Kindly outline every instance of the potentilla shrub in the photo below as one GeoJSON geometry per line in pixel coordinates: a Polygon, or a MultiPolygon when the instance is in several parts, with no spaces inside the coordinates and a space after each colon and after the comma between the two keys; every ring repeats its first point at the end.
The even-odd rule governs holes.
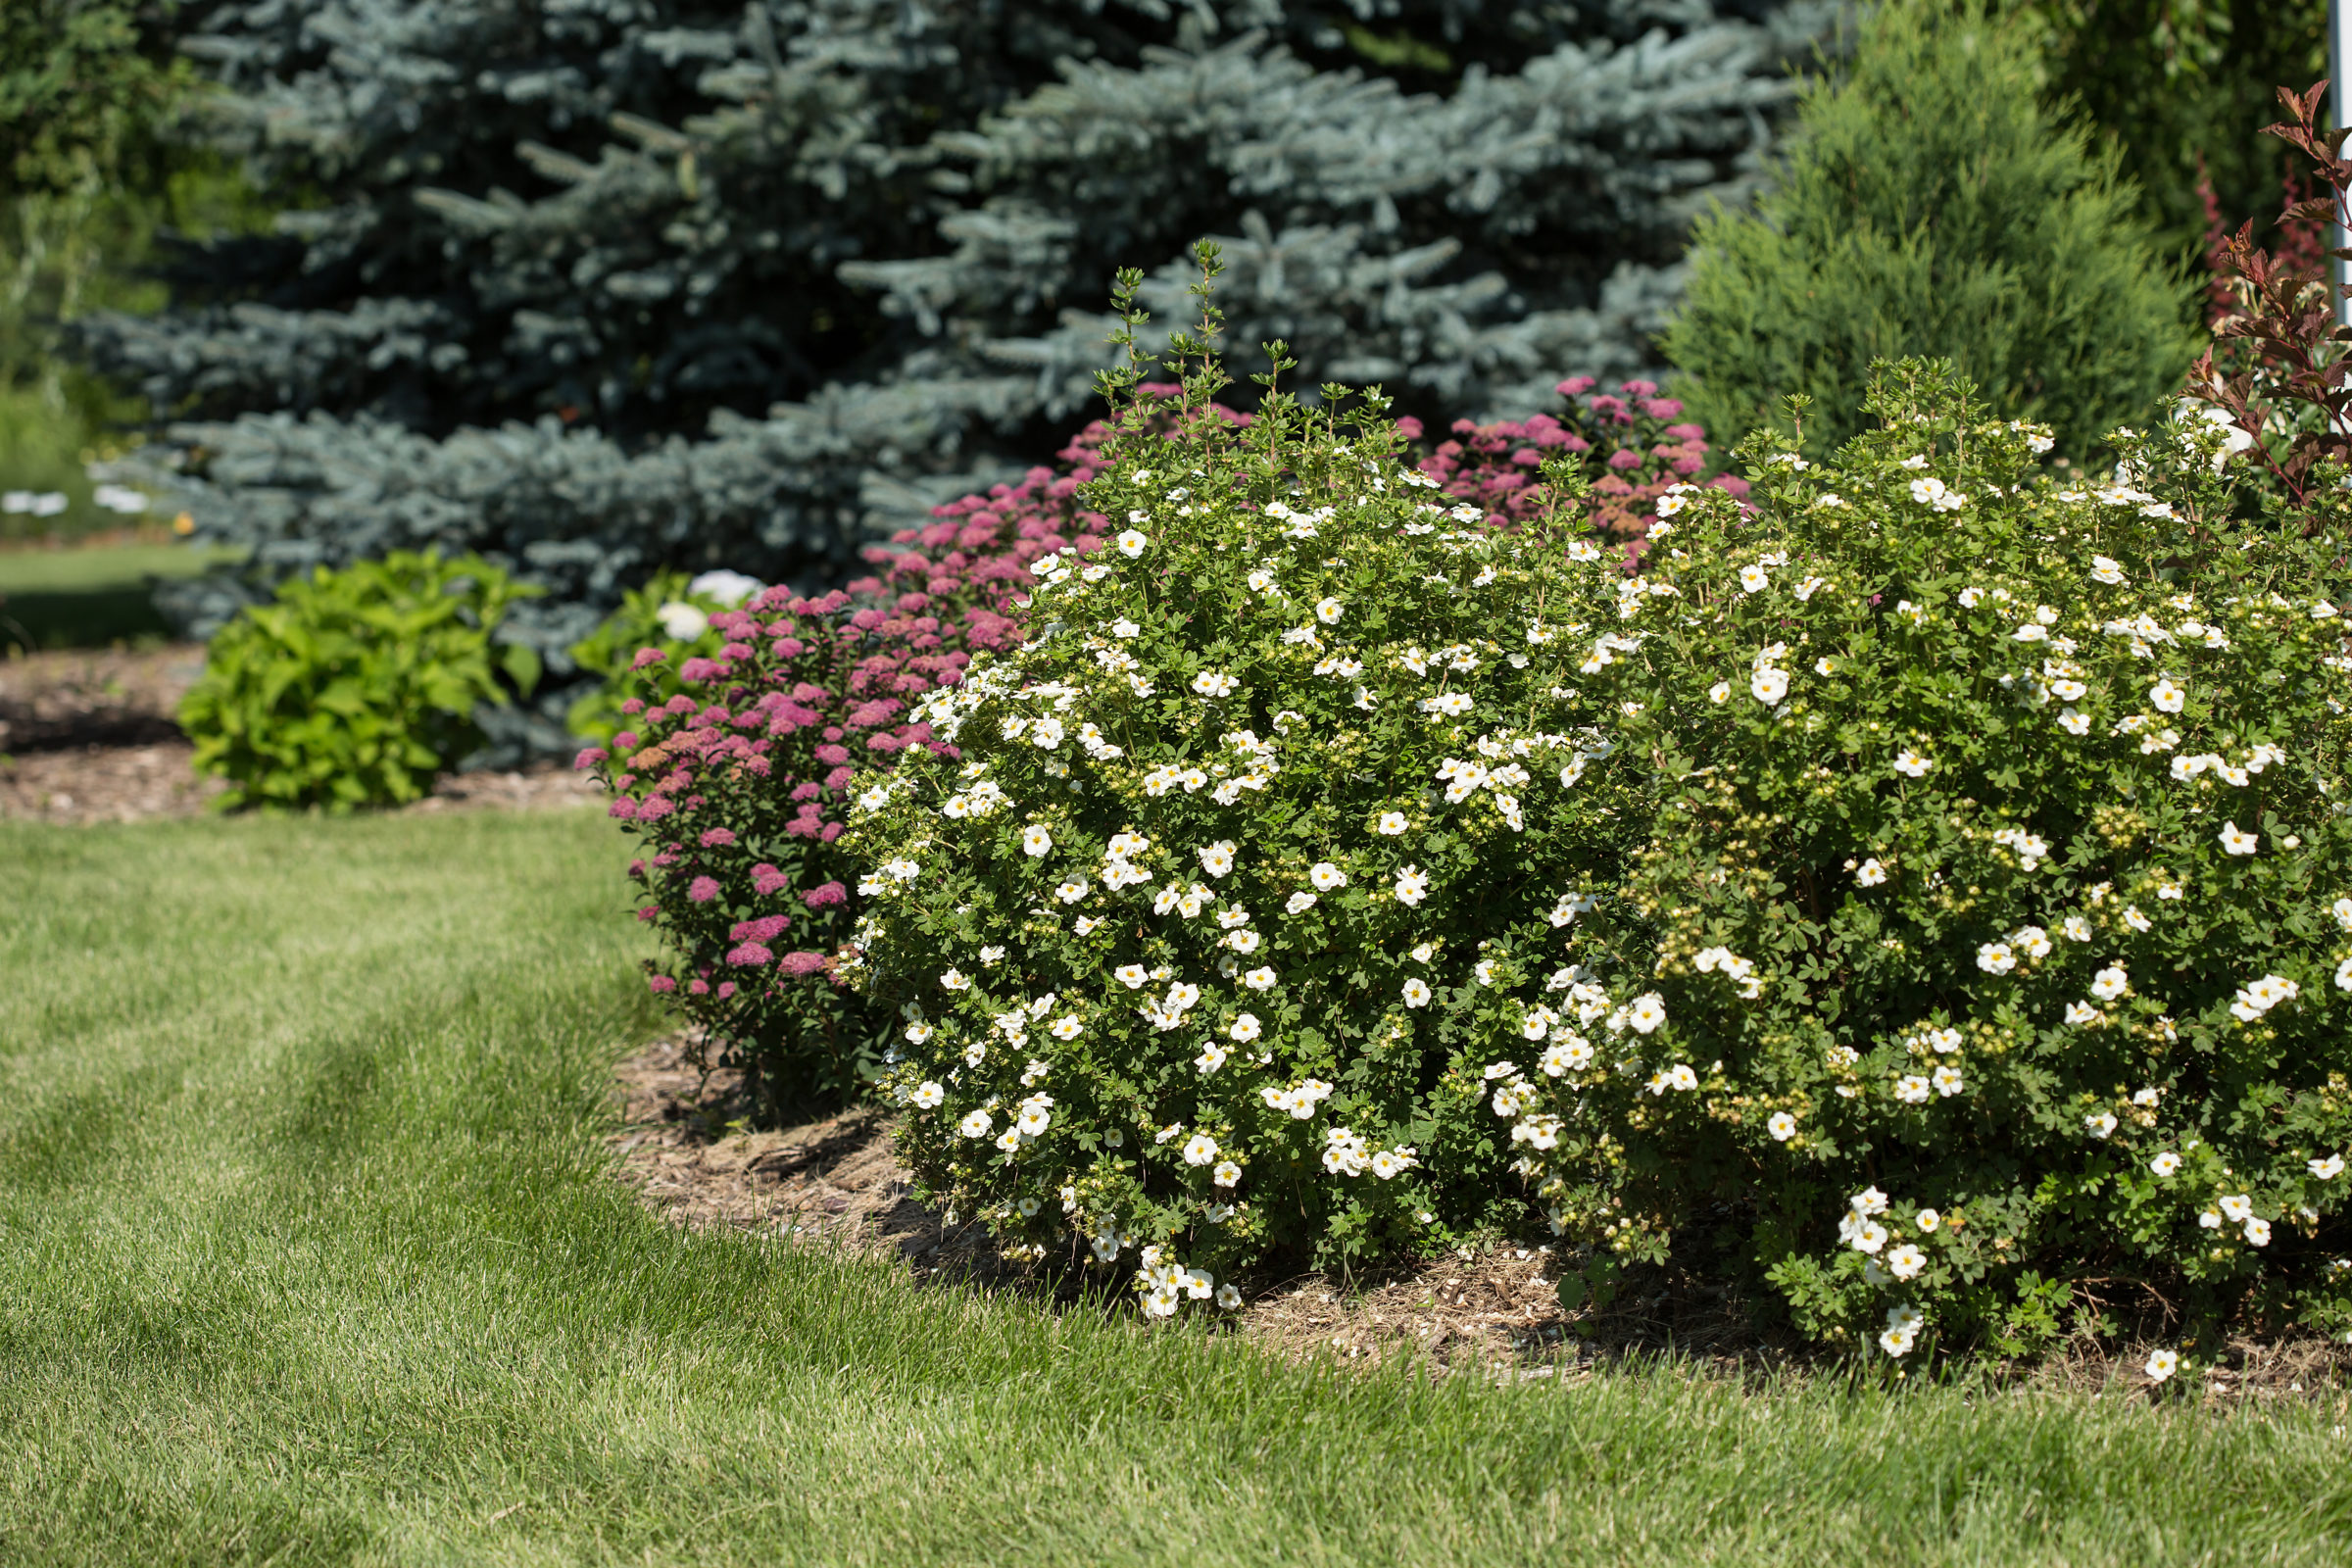
{"type": "Polygon", "coordinates": [[[1591,1259],[1579,1281],[1603,1285],[1624,1261],[1663,1259],[1678,1237],[1754,1270],[1809,1335],[1913,1358],[1935,1340],[2019,1351],[2110,1320],[2103,1304],[2158,1303],[2192,1335],[2248,1306],[2267,1324],[2352,1325],[2352,1231],[2343,1218],[2352,1129],[2352,827],[2346,820],[2347,645],[2339,611],[2342,507],[2291,531],[2233,528],[2227,435],[2202,417],[2148,434],[2116,433],[2128,476],[2096,484],[2039,467],[2046,428],[1986,421],[1945,368],[1908,362],[1877,381],[1868,407],[1884,425],[1824,464],[1759,444],[1748,504],[1701,490],[1650,536],[1642,644],[1591,678],[1618,745],[1587,784],[1621,770],[1655,782],[1655,808],[1626,878],[1571,928],[1564,969],[1506,971],[1508,1004],[1553,1028],[1486,1064],[1490,1102],[1559,1230],[1591,1259]]]}
{"type": "MultiPolygon", "coordinates": [[[[1639,627],[1618,635],[1616,553],[1541,515],[1502,533],[1399,461],[1399,437],[1375,399],[1347,420],[1276,400],[1245,430],[1198,414],[1174,436],[1118,429],[1085,497],[1117,530],[1104,551],[1041,558],[1027,642],[976,656],[964,680],[915,710],[959,755],[914,750],[856,800],[844,844],[865,863],[864,985],[901,1018],[901,1061],[883,1082],[902,1118],[900,1147],[924,1191],[1028,1256],[1057,1252],[1131,1270],[1152,1314],[1240,1298],[1223,1279],[1273,1255],[1322,1263],[1428,1250],[1525,1202],[1500,1169],[1508,1144],[1476,1091],[1498,1037],[1526,1025],[1511,995],[1526,975],[1545,973],[1585,888],[1610,882],[1634,785],[1585,778],[1612,718],[1579,693],[1579,665],[1639,645],[1639,627]]],[[[1215,390],[1213,376],[1189,386],[1195,410],[1215,390]]]]}
{"type": "MultiPolygon", "coordinates": [[[[1557,505],[1542,485],[1541,469],[1546,454],[1572,454],[1592,476],[1584,507],[1594,526],[1629,543],[1645,535],[1659,498],[1680,492],[1705,470],[1709,448],[1702,425],[1679,419],[1685,409],[1679,400],[1658,396],[1657,384],[1644,380],[1623,381],[1615,394],[1593,392],[1594,377],[1579,375],[1560,381],[1555,389],[1566,401],[1565,417],[1544,414],[1483,425],[1464,419],[1452,425],[1453,436],[1416,466],[1447,494],[1482,507],[1490,527],[1512,527],[1557,505]]],[[[1721,473],[1705,483],[1744,496],[1746,480],[1721,473]]],[[[1408,439],[1422,434],[1418,420],[1399,421],[1408,439]]]]}

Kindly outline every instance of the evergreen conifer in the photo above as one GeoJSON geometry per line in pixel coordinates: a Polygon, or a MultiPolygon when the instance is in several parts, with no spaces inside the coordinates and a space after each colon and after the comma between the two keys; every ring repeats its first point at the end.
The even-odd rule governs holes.
{"type": "Polygon", "coordinates": [[[268,187],[305,196],[269,236],[186,248],[175,270],[179,309],[84,324],[83,352],[151,398],[202,535],[259,546],[260,579],[198,588],[181,606],[201,631],[277,571],[427,546],[481,552],[551,591],[509,619],[557,674],[543,716],[561,713],[566,647],[656,567],[728,566],[811,589],[850,567],[859,545],[1050,455],[1084,418],[1110,323],[1099,307],[1118,265],[1161,266],[1145,298],[1168,319],[1198,237],[1223,238],[1236,340],[1289,339],[1307,383],[1378,381],[1429,420],[1534,413],[1562,372],[1638,373],[1674,294],[1688,222],[1710,198],[1745,199],[1828,3],[1414,0],[1328,12],[1263,0],[904,4],[899,0],[220,0],[188,45],[233,92],[219,129],[268,187]]]}
{"type": "Polygon", "coordinates": [[[1751,427],[1787,420],[1778,404],[1788,393],[1811,396],[1806,437],[1820,451],[1856,433],[1871,363],[1912,356],[1950,358],[2003,415],[2052,424],[2063,454],[2086,457],[2115,423],[2139,416],[2180,379],[2193,354],[2185,282],[2165,268],[2115,162],[2037,102],[2037,61],[2022,29],[1989,22],[1976,0],[1956,10],[1923,0],[1895,0],[1866,22],[1846,79],[1807,89],[1798,130],[1773,175],[1774,188],[1747,213],[1718,207],[1698,223],[1688,298],[1664,340],[1691,416],[1727,444],[1751,427]]]}

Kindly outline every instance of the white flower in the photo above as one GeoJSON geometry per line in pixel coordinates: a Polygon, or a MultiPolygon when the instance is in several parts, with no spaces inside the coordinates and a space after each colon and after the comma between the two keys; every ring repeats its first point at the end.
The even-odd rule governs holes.
{"type": "Polygon", "coordinates": [[[1327,624],[1335,624],[1342,618],[1343,611],[1342,603],[1335,598],[1327,597],[1315,604],[1314,612],[1319,620],[1327,624]]]}
{"type": "Polygon", "coordinates": [[[1300,891],[1292,894],[1286,905],[1286,912],[1293,915],[1300,914],[1317,904],[1317,896],[1311,892],[1300,891]]]}
{"type": "Polygon", "coordinates": [[[1040,1096],[1023,1102],[1015,1124],[1015,1131],[1030,1138],[1041,1136],[1051,1124],[1050,1102],[1046,1097],[1040,1096]]]}
{"type": "Polygon", "coordinates": [[[2118,1125],[2118,1119],[2111,1112],[2099,1112],[2084,1116],[2084,1127],[2094,1138],[2105,1139],[2112,1134],[2118,1125]]]}
{"type": "Polygon", "coordinates": [[[1899,1078],[1894,1090],[1895,1099],[1907,1103],[1924,1103],[1931,1096],[1931,1082],[1925,1075],[1910,1074],[1899,1078]]]}
{"type": "Polygon", "coordinates": [[[1150,978],[1149,971],[1139,964],[1129,964],[1118,967],[1114,972],[1114,978],[1131,990],[1139,988],[1150,978]]]}
{"type": "Polygon", "coordinates": [[[1395,895],[1398,902],[1409,906],[1417,906],[1426,897],[1430,887],[1429,878],[1416,866],[1408,865],[1399,869],[1395,883],[1395,895]]]}
{"type": "Polygon", "coordinates": [[[1932,1233],[1939,1227],[1941,1218],[1938,1211],[1931,1207],[1919,1210],[1916,1216],[1916,1222],[1922,1233],[1932,1233]]]}
{"type": "Polygon", "coordinates": [[[2092,931],[2086,919],[2079,915],[2069,915],[2062,923],[2062,934],[2069,940],[2079,943],[2086,943],[2092,939],[2092,931]]]}
{"type": "Polygon", "coordinates": [[[1889,1237],[1886,1227],[1874,1219],[1865,1219],[1853,1227],[1850,1244],[1855,1250],[1874,1254],[1878,1253],[1885,1246],[1889,1237]]]}
{"type": "Polygon", "coordinates": [[[1235,677],[1226,672],[1203,670],[1192,682],[1192,689],[1199,695],[1209,698],[1221,698],[1230,694],[1239,685],[1235,677]]]}
{"type": "Polygon", "coordinates": [[[1769,586],[1769,578],[1764,568],[1760,565],[1751,564],[1742,568],[1740,573],[1740,582],[1744,591],[1751,594],[1758,592],[1769,586]]]}
{"type": "Polygon", "coordinates": [[[1229,1159],[1217,1163],[1212,1172],[1212,1180],[1216,1186],[1228,1188],[1236,1186],[1242,1175],[1242,1169],[1238,1163],[1229,1159]]]}
{"type": "Polygon", "coordinates": [[[2332,1154],[2322,1158],[2314,1158],[2307,1161],[2307,1168],[2313,1177],[2324,1181],[2331,1180],[2345,1169],[2345,1161],[2341,1155],[2332,1154]]]}
{"type": "Polygon", "coordinates": [[[1663,1001],[1659,994],[1653,992],[1638,997],[1628,1009],[1627,1021],[1639,1034],[1647,1035],[1653,1032],[1666,1021],[1667,1015],[1663,1001]]]}
{"type": "Polygon", "coordinates": [[[1186,1162],[1195,1166],[1207,1165],[1214,1162],[1219,1152],[1219,1146],[1213,1138],[1204,1133],[1196,1133],[1185,1146],[1182,1152],[1186,1162]]]}
{"type": "Polygon", "coordinates": [[[2086,1003],[2071,1002],[2066,1004],[2064,1016],[2067,1024],[2071,1026],[2082,1026],[2091,1024],[2103,1016],[2096,1007],[2086,1003]]]}
{"type": "Polygon", "coordinates": [[[2177,1172],[2182,1163],[2180,1156],[2176,1152],[2169,1151],[2157,1153],[2150,1161],[2150,1168],[2155,1175],[2161,1178],[2169,1178],[2177,1172]]]}
{"type": "Polygon", "coordinates": [[[960,992],[970,989],[970,979],[952,967],[941,974],[939,982],[943,989],[953,992],[960,992]]]}
{"type": "MultiPolygon", "coordinates": [[[[1933,506],[1948,493],[1945,485],[1940,479],[1931,476],[1911,481],[1909,486],[1910,494],[1915,503],[1933,506]]],[[[1911,466],[1925,460],[1906,460],[1904,466],[1911,466]]]]}
{"type": "Polygon", "coordinates": [[[1787,1142],[1796,1134],[1798,1124],[1795,1117],[1784,1109],[1773,1114],[1767,1122],[1767,1129],[1771,1137],[1780,1142],[1787,1142]]]}
{"type": "Polygon", "coordinates": [[[914,1021],[907,1024],[905,1030],[905,1036],[908,1042],[918,1045],[926,1043],[933,1033],[932,1026],[926,1022],[914,1021]]]}
{"type": "Polygon", "coordinates": [[[1402,990],[1403,999],[1407,1006],[1417,1008],[1427,1005],[1433,998],[1431,988],[1421,979],[1417,977],[1406,980],[1402,990]]]}
{"type": "Polygon", "coordinates": [[[993,1121],[987,1110],[975,1108],[964,1116],[959,1123],[959,1130],[965,1137],[975,1139],[986,1137],[993,1127],[993,1121]]]}
{"type": "Polygon", "coordinates": [[[1857,869],[1856,876],[1857,885],[1864,887],[1871,887],[1883,884],[1887,880],[1886,869],[1876,858],[1864,860],[1857,869]]]}
{"type": "Polygon", "coordinates": [[[1933,1075],[1933,1084],[1937,1094],[1948,1099],[1965,1091],[1964,1076],[1958,1068],[1949,1064],[1937,1066],[1933,1075]]]}
{"type": "Polygon", "coordinates": [[[936,1081],[925,1081],[910,1095],[911,1102],[923,1109],[933,1109],[944,1102],[944,1088],[936,1081]]]}
{"type": "Polygon", "coordinates": [[[1022,848],[1030,858],[1042,858],[1050,852],[1053,846],[1053,841],[1047,829],[1041,825],[1032,825],[1024,830],[1022,837],[1022,848]]]}
{"type": "Polygon", "coordinates": [[[2168,677],[2159,680],[2149,691],[2149,701],[2158,710],[2168,713],[2178,713],[2182,710],[2186,695],[2184,689],[2168,677]]]}
{"type": "Polygon", "coordinates": [[[2242,1233],[2247,1243],[2257,1248],[2266,1247],[2271,1237],[2271,1225],[2269,1221],[2259,1218],[2249,1218],[2244,1222],[2242,1233]]]}
{"type": "Polygon", "coordinates": [[[688,603],[672,601],[662,605],[656,612],[666,636],[675,641],[690,642],[700,638],[709,627],[708,613],[688,603]]]}
{"type": "Polygon", "coordinates": [[[1483,959],[1473,965],[1474,978],[1481,986],[1492,986],[1495,980],[1496,961],[1493,959],[1483,959]]]}
{"type": "Polygon", "coordinates": [[[2127,925],[2136,932],[2144,933],[2152,928],[2152,921],[2134,906],[2127,906],[2122,917],[2127,925]]]}
{"type": "Polygon", "coordinates": [[[1408,820],[1402,812],[1389,810],[1380,817],[1376,829],[1384,835],[1393,836],[1400,835],[1408,830],[1408,820]]]}
{"type": "Polygon", "coordinates": [[[1908,1328],[1888,1328],[1880,1335],[1878,1342],[1882,1349],[1890,1356],[1898,1358],[1907,1354],[1915,1347],[1916,1330],[1908,1328]]]}
{"type": "Polygon", "coordinates": [[[1348,876],[1333,863],[1328,861],[1315,863],[1309,870],[1309,881],[1318,892],[1329,892],[1348,883],[1348,876]]]}
{"type": "Polygon", "coordinates": [[[1232,841],[1220,841],[1198,852],[1198,857],[1208,875],[1221,878],[1233,869],[1235,845],[1232,841]]]}
{"type": "Polygon", "coordinates": [[[1456,692],[1444,694],[1424,701],[1419,705],[1424,710],[1449,717],[1461,717],[1470,712],[1474,705],[1472,699],[1466,694],[1456,692]]]}
{"type": "Polygon", "coordinates": [[[2059,719],[2060,726],[2070,734],[2080,737],[2087,733],[2090,721],[2088,716],[2072,708],[2067,708],[2060,712],[2059,719]]]}
{"type": "Polygon", "coordinates": [[[1117,536],[1116,543],[1120,553],[1132,559],[1142,555],[1148,544],[1147,536],[1133,528],[1123,531],[1117,536]]]}
{"type": "Polygon", "coordinates": [[[2256,835],[2239,830],[2232,821],[2226,821],[2218,837],[2226,854],[2232,856],[2252,856],[2258,848],[2258,840],[2256,835]]]}
{"type": "Polygon", "coordinates": [[[1049,1031],[1054,1038],[1065,1042],[1075,1039],[1082,1031],[1082,1023],[1075,1015],[1065,1014],[1051,1025],[1049,1031]]]}
{"type": "MultiPolygon", "coordinates": [[[[1711,700],[1718,704],[1725,702],[1728,698],[1732,689],[1729,681],[1720,681],[1708,689],[1708,694],[1711,700]]],[[[1569,782],[1563,774],[1563,782],[1569,782]]]]}
{"type": "Polygon", "coordinates": [[[1865,1218],[1886,1212],[1888,1206],[1888,1197],[1881,1190],[1873,1186],[1849,1198],[1849,1210],[1855,1215],[1865,1218]]]}
{"type": "Polygon", "coordinates": [[[1886,1266],[1897,1280],[1907,1280],[1917,1277],[1926,1268],[1927,1256],[1917,1246],[1905,1243],[1886,1254],[1886,1266]]]}
{"type": "Polygon", "coordinates": [[[1234,1041],[1245,1043],[1256,1040],[1260,1033],[1260,1024],[1253,1014],[1243,1012],[1237,1015],[1227,1032],[1234,1041]]]}
{"type": "Polygon", "coordinates": [[[2015,967],[2016,956],[2009,944],[2002,941],[1991,941],[1980,946],[1977,957],[1979,967],[1988,973],[1997,975],[2007,973],[2015,967]]]}
{"type": "Polygon", "coordinates": [[[1934,765],[1931,760],[1911,749],[1907,748],[1898,754],[1892,764],[1896,771],[1915,778],[1924,776],[1934,765]]]}
{"type": "Polygon", "coordinates": [[[1768,706],[1775,706],[1786,696],[1788,686],[1788,674],[1778,668],[1764,667],[1754,671],[1750,683],[1751,692],[1756,699],[1768,706]]]}
{"type": "Polygon", "coordinates": [[[1217,1288],[1215,1298],[1218,1307],[1227,1310],[1238,1310],[1242,1304],[1242,1296],[1236,1287],[1229,1284],[1217,1288]]]}
{"type": "Polygon", "coordinates": [[[2179,1354],[2170,1348],[2159,1348],[2152,1350],[2144,1366],[2144,1370],[2151,1382],[2162,1383],[2174,1376],[2179,1366],[2179,1354]]]}
{"type": "Polygon", "coordinates": [[[1268,966],[1246,972],[1243,977],[1244,983],[1250,989],[1261,992],[1270,989],[1274,984],[1276,979],[1275,972],[1268,966]]]}

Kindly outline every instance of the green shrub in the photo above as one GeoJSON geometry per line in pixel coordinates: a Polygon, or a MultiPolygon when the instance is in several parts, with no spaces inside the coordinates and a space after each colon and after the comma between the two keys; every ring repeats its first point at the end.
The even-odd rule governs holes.
{"type": "Polygon", "coordinates": [[[736,572],[708,572],[692,577],[681,571],[662,571],[641,588],[625,594],[621,605],[589,636],[567,650],[580,670],[601,680],[567,709],[565,723],[572,735],[609,749],[615,735],[631,724],[622,705],[633,697],[655,708],[685,690],[677,672],[689,657],[715,657],[727,639],[710,625],[710,615],[738,608],[763,585],[736,572]],[[659,662],[641,662],[637,656],[646,648],[660,648],[664,658],[659,662]]]}
{"type": "Polygon", "coordinates": [[[1377,396],[1344,418],[1272,398],[1246,431],[1208,413],[1218,376],[1190,376],[1178,434],[1145,434],[1130,404],[1083,499],[1119,532],[1090,563],[1066,552],[1041,560],[1026,644],[975,658],[965,680],[915,710],[960,757],[907,749],[892,776],[859,791],[843,843],[868,865],[861,967],[875,1000],[904,1010],[903,1059],[883,1084],[905,1114],[900,1147],[923,1188],[1029,1256],[1063,1249],[1106,1262],[1140,1256],[1147,1310],[1162,1316],[1270,1254],[1328,1263],[1431,1249],[1525,1204],[1502,1178],[1503,1141],[1477,1089],[1511,988],[1539,971],[1584,889],[1610,881],[1629,802],[1621,787],[1559,788],[1600,751],[1600,711],[1568,687],[1605,583],[1623,582],[1618,553],[1580,535],[1566,555],[1540,515],[1518,533],[1489,533],[1480,506],[1442,507],[1436,481],[1407,467],[1377,396]]]}
{"type": "Polygon", "coordinates": [[[509,701],[506,680],[526,691],[538,678],[536,656],[518,644],[492,648],[491,635],[511,601],[535,590],[512,584],[503,572],[471,556],[444,562],[437,553],[395,553],[382,560],[288,582],[272,604],[249,608],[212,639],[205,672],[185,698],[178,718],[195,745],[195,765],[230,779],[223,806],[321,807],[332,810],[398,804],[422,797],[434,777],[479,744],[476,705],[509,701]]]}
{"type": "Polygon", "coordinates": [[[1910,363],[1883,376],[1868,405],[1885,424],[1819,467],[1753,443],[1749,507],[1700,491],[1648,561],[1651,584],[1690,609],[1593,681],[1621,710],[1614,768],[1655,781],[1655,813],[1627,881],[1569,934],[1585,982],[1568,993],[1569,1035],[1496,1072],[1495,1098],[1557,1226],[1592,1260],[1580,1280],[1604,1283],[1625,1260],[1661,1260],[1678,1236],[1770,1286],[1807,1334],[1904,1354],[1933,1337],[2023,1350],[2088,1327],[2141,1286],[2191,1328],[2210,1329],[2249,1303],[2262,1321],[2352,1326],[2343,1164],[2352,1137],[2352,822],[2347,821],[2346,641],[2340,616],[2343,498],[2306,533],[2231,525],[2227,434],[2202,416],[2145,435],[2117,431],[2130,479],[2071,486],[2037,468],[2047,430],[1988,420],[1945,368],[1910,363]]]}
{"type": "Polygon", "coordinates": [[[1957,10],[1910,0],[1881,8],[1864,25],[1848,77],[1808,89],[1797,138],[1753,214],[1715,210],[1697,225],[1688,300],[1664,338],[1690,416],[1727,441],[1772,420],[1785,394],[1813,397],[1818,444],[1829,449],[1853,434],[1870,365],[1908,355],[1946,356],[1989,395],[1999,413],[2050,423],[2064,455],[2086,458],[2114,422],[2140,417],[2177,383],[2192,355],[2187,283],[2165,272],[2112,156],[2094,153],[2083,132],[2061,124],[2036,103],[2037,56],[2018,26],[1990,24],[1974,2],[1957,10]]]}

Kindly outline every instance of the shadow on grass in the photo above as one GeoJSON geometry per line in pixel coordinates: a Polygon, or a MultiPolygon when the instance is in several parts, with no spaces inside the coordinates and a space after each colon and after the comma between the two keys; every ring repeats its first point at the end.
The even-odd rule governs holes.
{"type": "Polygon", "coordinates": [[[150,585],[118,583],[79,590],[18,592],[0,595],[0,653],[15,647],[28,652],[110,647],[118,643],[161,642],[170,638],[172,629],[155,606],[150,585]]]}

